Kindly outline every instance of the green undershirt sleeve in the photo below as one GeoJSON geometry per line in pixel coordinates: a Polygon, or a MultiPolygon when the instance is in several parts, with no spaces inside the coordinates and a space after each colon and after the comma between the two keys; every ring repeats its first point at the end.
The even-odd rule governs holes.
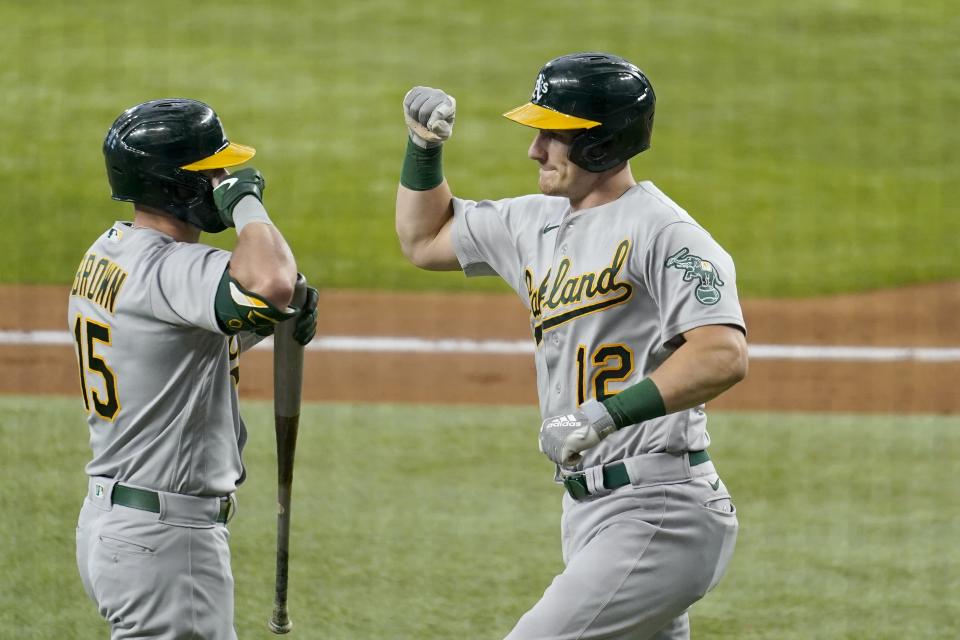
{"type": "Polygon", "coordinates": [[[661,416],[666,414],[664,402],[659,390],[653,381],[649,377],[644,380],[607,399],[602,403],[612,416],[617,429],[661,416]]]}

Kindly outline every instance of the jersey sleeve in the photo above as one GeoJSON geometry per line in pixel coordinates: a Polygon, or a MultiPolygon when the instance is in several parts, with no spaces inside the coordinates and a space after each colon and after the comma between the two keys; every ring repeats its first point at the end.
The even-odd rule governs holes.
{"type": "Polygon", "coordinates": [[[737,292],[735,267],[731,257],[702,227],[686,222],[676,222],[666,226],[654,238],[644,256],[645,279],[659,310],[663,342],[667,343],[678,335],[697,327],[717,324],[734,325],[747,332],[737,292]]]}
{"type": "Polygon", "coordinates": [[[149,282],[151,303],[155,316],[161,320],[180,326],[193,326],[217,333],[224,334],[217,321],[214,304],[218,288],[224,272],[228,267],[231,253],[198,243],[177,243],[172,245],[158,261],[154,277],[149,282]]]}
{"type": "Polygon", "coordinates": [[[454,218],[451,237],[456,255],[466,276],[498,275],[513,287],[519,286],[521,268],[516,236],[511,227],[510,212],[512,199],[475,201],[453,198],[454,218]]]}

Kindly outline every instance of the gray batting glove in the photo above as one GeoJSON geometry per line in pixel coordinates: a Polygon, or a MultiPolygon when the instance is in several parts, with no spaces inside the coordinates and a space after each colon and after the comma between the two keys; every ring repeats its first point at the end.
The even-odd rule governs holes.
{"type": "Polygon", "coordinates": [[[585,401],[574,413],[555,416],[543,421],[540,431],[539,439],[540,451],[561,467],[572,468],[582,461],[582,452],[596,445],[604,438],[614,432],[616,428],[613,418],[603,404],[594,399],[585,401]]]}
{"type": "Polygon", "coordinates": [[[438,89],[417,86],[410,90],[403,99],[404,117],[410,133],[411,140],[420,147],[427,148],[439,146],[451,136],[455,117],[456,102],[453,97],[438,89]]]}

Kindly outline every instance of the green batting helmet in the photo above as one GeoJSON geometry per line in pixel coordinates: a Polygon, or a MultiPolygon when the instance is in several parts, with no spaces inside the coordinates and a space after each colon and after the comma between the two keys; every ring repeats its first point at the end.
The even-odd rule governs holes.
{"type": "Polygon", "coordinates": [[[127,109],[114,121],[102,145],[113,199],[132,202],[160,209],[207,232],[219,232],[226,228],[221,221],[212,198],[212,182],[201,170],[230,167],[248,161],[255,153],[255,149],[228,141],[219,118],[210,106],[198,101],[187,99],[165,99],[146,102],[127,109]]]}
{"type": "Polygon", "coordinates": [[[539,72],[530,102],[504,114],[507,118],[530,127],[549,130],[584,130],[572,140],[569,153],[570,160],[587,171],[600,172],[614,167],[650,147],[655,107],[655,95],[651,83],[640,69],[622,58],[609,54],[592,52],[566,55],[550,60],[539,72]]]}

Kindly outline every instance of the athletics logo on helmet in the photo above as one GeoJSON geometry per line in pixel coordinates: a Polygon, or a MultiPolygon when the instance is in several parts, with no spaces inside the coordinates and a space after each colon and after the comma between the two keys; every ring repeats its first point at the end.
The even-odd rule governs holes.
{"type": "Polygon", "coordinates": [[[537,78],[537,80],[533,92],[532,101],[539,101],[543,95],[547,93],[549,87],[542,73],[540,73],[537,78]]]}
{"type": "Polygon", "coordinates": [[[132,202],[160,209],[207,232],[219,232],[226,228],[220,219],[213,201],[211,180],[200,171],[235,166],[247,161],[255,154],[254,148],[229,142],[219,119],[211,107],[199,101],[186,99],[165,99],[149,101],[130,108],[117,118],[106,135],[103,146],[107,172],[113,199],[132,202]]]}
{"type": "Polygon", "coordinates": [[[652,85],[640,69],[622,58],[604,53],[578,53],[558,57],[544,65],[538,74],[530,102],[503,114],[509,119],[533,128],[552,130],[583,130],[571,143],[569,155],[571,161],[588,171],[599,172],[615,167],[650,147],[655,107],[655,96],[652,85]]]}

